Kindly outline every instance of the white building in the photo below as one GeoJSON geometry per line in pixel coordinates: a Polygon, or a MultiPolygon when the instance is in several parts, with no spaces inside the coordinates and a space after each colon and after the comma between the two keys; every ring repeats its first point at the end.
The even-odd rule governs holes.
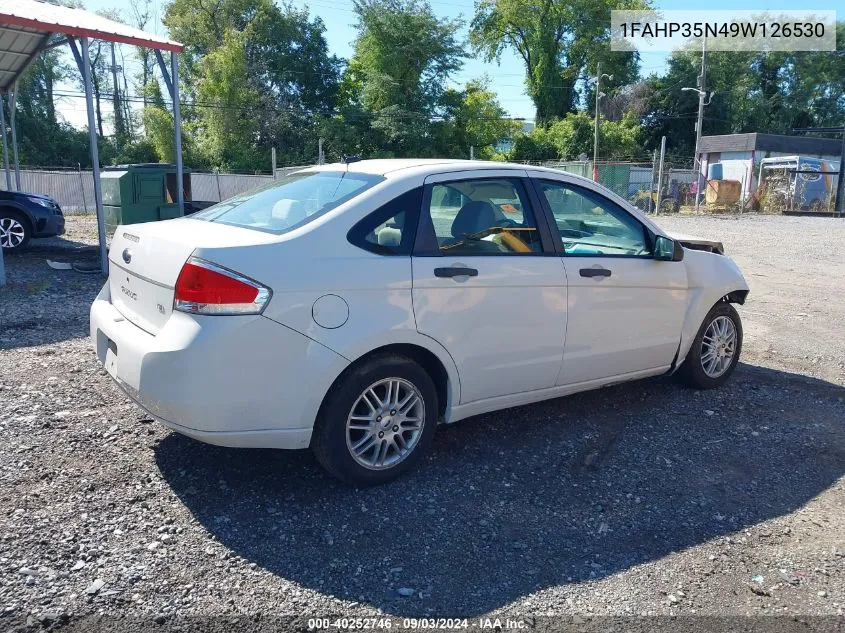
{"type": "Polygon", "coordinates": [[[743,183],[743,191],[747,197],[756,190],[760,163],[764,158],[782,156],[794,156],[809,157],[838,162],[842,144],[840,139],[821,138],[806,136],[793,136],[753,133],[709,136],[702,136],[700,140],[700,159],[701,173],[709,180],[735,180],[743,183]]]}

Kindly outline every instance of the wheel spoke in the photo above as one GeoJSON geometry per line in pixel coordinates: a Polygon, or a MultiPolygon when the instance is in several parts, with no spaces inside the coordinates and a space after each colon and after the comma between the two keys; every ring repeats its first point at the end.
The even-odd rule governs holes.
{"type": "Polygon", "coordinates": [[[372,434],[368,434],[352,446],[353,451],[359,456],[365,454],[373,445],[376,441],[376,437],[372,434]]]}
{"type": "MultiPolygon", "coordinates": [[[[394,380],[388,380],[386,388],[386,393],[384,401],[384,406],[388,407],[392,404],[394,396],[394,380]]],[[[396,387],[398,390],[398,383],[396,387]]]]}
{"type": "Polygon", "coordinates": [[[409,398],[406,398],[402,405],[398,407],[398,412],[404,415],[410,411],[416,406],[420,399],[415,395],[417,394],[412,393],[409,398]]]}
{"type": "Polygon", "coordinates": [[[345,425],[346,443],[352,457],[359,465],[372,470],[392,468],[412,453],[421,438],[425,420],[425,402],[416,386],[404,378],[391,377],[379,380],[363,390],[348,414],[345,425]]]}
{"type": "Polygon", "coordinates": [[[376,450],[374,462],[374,466],[382,466],[387,455],[388,449],[388,442],[384,440],[381,440],[376,450]]]}
{"type": "Polygon", "coordinates": [[[361,397],[361,401],[365,403],[372,413],[376,412],[380,403],[380,402],[376,395],[370,387],[367,392],[363,393],[361,397]],[[371,397],[375,400],[375,404],[371,401],[371,397]]]}

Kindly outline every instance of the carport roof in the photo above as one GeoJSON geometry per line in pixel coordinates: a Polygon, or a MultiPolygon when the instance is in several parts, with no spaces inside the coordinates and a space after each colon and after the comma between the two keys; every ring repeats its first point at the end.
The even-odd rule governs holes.
{"type": "Polygon", "coordinates": [[[53,35],[63,35],[71,38],[86,37],[129,44],[168,51],[180,52],[183,48],[182,44],[108,19],[87,11],[34,0],[3,0],[0,10],[0,93],[9,90],[34,58],[50,45],[53,35]]]}

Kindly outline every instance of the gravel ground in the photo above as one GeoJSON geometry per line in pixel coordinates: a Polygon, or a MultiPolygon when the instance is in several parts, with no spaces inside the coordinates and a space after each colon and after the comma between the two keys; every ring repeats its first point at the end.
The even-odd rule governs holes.
{"type": "Polygon", "coordinates": [[[438,431],[431,453],[416,472],[389,486],[361,491],[345,488],[323,473],[308,452],[254,451],[216,448],[167,432],[134,406],[99,368],[87,337],[87,309],[102,283],[100,276],[48,270],[43,259],[89,259],[96,232],[90,218],[69,218],[70,239],[37,241],[27,253],[5,258],[10,285],[0,293],[0,621],[65,625],[71,616],[137,617],[172,624],[187,616],[248,616],[244,629],[255,629],[256,616],[389,614],[395,616],[562,615],[842,615],[845,598],[845,402],[845,303],[841,296],[845,267],[845,222],[811,217],[661,217],[667,230],[721,240],[743,268],[753,292],[742,312],[746,336],[742,362],[728,386],[704,393],[684,389],[665,379],[648,380],[478,417],[438,431]]]}

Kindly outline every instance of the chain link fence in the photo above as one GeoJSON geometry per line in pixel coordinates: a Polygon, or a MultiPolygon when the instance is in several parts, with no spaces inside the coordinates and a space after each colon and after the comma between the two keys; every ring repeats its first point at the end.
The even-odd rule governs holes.
{"type": "Polygon", "coordinates": [[[727,213],[759,212],[766,213],[813,213],[828,214],[834,212],[838,179],[837,172],[829,170],[784,168],[771,169],[755,167],[752,183],[748,183],[748,176],[744,173],[739,180],[705,178],[688,164],[664,161],[661,171],[660,161],[632,162],[600,162],[595,165],[590,161],[545,161],[532,164],[558,169],[596,181],[632,203],[646,213],[708,212],[727,213]]]}
{"type": "MultiPolygon", "coordinates": [[[[66,214],[82,214],[94,212],[94,197],[93,174],[92,170],[70,170],[39,168],[39,169],[20,169],[21,190],[50,196],[56,200],[66,214]]],[[[193,200],[220,202],[273,181],[273,176],[269,174],[240,174],[215,172],[211,173],[193,172],[190,175],[193,200]]],[[[5,179],[1,178],[0,189],[5,189],[5,179]]],[[[12,179],[14,185],[15,177],[13,172],[12,179]]]]}
{"type": "MultiPolygon", "coordinates": [[[[664,162],[662,171],[658,162],[599,162],[594,166],[592,161],[544,161],[531,163],[572,173],[598,182],[647,213],[670,213],[703,211],[734,212],[755,211],[769,213],[833,212],[838,180],[836,172],[789,168],[764,169],[750,194],[744,178],[740,181],[697,178],[697,172],[688,165],[664,162]],[[702,193],[696,192],[700,184],[702,193]]],[[[82,214],[94,211],[93,175],[91,170],[75,170],[48,168],[32,168],[20,170],[22,191],[52,196],[67,214],[82,214]]],[[[193,200],[220,202],[269,183],[275,178],[269,174],[245,174],[218,172],[190,172],[193,200]]],[[[279,178],[310,165],[278,167],[275,177],[279,178]]],[[[4,189],[5,179],[0,178],[0,189],[4,189]]]]}

